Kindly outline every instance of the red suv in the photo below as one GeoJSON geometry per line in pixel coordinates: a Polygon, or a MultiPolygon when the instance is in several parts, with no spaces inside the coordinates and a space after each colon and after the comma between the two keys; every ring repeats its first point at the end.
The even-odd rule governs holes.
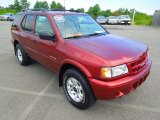
{"type": "Polygon", "coordinates": [[[92,105],[98,99],[111,99],[115,98],[120,97],[133,91],[145,81],[150,72],[151,65],[151,61],[148,57],[148,49],[147,45],[131,40],[109,34],[109,33],[87,14],[70,11],[50,11],[27,11],[19,13],[16,18],[12,25],[11,30],[12,38],[12,43],[14,47],[15,54],[19,63],[24,66],[30,64],[31,59],[34,59],[59,75],[59,85],[63,86],[64,92],[69,102],[79,109],[85,109],[92,105]]]}

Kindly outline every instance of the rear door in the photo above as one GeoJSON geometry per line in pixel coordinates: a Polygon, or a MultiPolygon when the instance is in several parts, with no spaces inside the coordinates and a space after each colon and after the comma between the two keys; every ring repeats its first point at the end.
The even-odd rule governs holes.
{"type": "Polygon", "coordinates": [[[31,46],[32,42],[33,30],[33,24],[35,17],[35,15],[33,14],[29,14],[25,15],[21,23],[21,32],[19,33],[20,41],[20,42],[26,51],[31,57],[32,55],[32,51],[31,46]]]}

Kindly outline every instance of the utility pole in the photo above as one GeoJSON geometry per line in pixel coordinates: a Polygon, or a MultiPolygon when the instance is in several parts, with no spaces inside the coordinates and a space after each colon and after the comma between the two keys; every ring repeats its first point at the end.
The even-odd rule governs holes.
{"type": "Polygon", "coordinates": [[[134,25],[135,16],[135,12],[136,12],[134,8],[134,10],[132,20],[132,25],[134,25]]]}

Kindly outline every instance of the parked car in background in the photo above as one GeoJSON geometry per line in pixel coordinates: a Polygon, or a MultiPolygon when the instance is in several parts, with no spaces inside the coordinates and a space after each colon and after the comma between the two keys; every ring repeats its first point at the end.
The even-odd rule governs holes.
{"type": "Polygon", "coordinates": [[[106,22],[106,18],[103,16],[98,16],[96,20],[97,22],[101,24],[105,24],[106,22]]]}
{"type": "Polygon", "coordinates": [[[120,15],[118,19],[118,23],[122,25],[122,24],[126,25],[130,25],[131,24],[131,20],[129,15],[120,15]]]}
{"type": "Polygon", "coordinates": [[[0,20],[4,20],[9,21],[14,19],[16,17],[12,17],[15,15],[11,13],[5,13],[7,14],[0,15],[0,20]]]}
{"type": "Polygon", "coordinates": [[[116,16],[111,16],[107,17],[107,21],[106,19],[107,23],[108,24],[118,24],[118,17],[116,16]]]}
{"type": "Polygon", "coordinates": [[[14,21],[16,16],[14,15],[12,15],[9,19],[9,21],[14,21]]]}

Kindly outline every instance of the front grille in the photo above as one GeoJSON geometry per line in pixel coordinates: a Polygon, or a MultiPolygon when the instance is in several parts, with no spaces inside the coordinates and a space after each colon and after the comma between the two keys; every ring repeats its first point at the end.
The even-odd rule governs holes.
{"type": "Polygon", "coordinates": [[[128,67],[131,74],[135,74],[141,71],[145,68],[148,55],[147,57],[147,53],[144,54],[138,59],[130,63],[128,63],[128,67]]]}

